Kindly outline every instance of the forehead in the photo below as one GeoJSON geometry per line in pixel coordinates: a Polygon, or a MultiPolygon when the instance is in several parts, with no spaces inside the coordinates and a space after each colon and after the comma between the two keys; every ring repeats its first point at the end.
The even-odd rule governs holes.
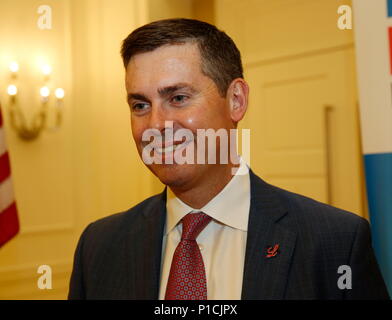
{"type": "Polygon", "coordinates": [[[161,86],[168,85],[172,82],[189,81],[196,80],[196,78],[202,76],[200,64],[201,61],[198,47],[196,43],[187,43],[178,45],[166,45],[149,52],[137,54],[131,58],[126,69],[126,82],[127,88],[133,87],[146,86],[155,84],[161,86]]]}

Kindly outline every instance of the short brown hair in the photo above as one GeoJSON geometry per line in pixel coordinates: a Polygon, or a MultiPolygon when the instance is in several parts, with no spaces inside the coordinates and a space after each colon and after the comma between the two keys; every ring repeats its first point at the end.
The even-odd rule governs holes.
{"type": "Polygon", "coordinates": [[[214,26],[208,23],[192,19],[179,18],[177,19],[171,19],[159,20],[140,27],[133,31],[123,42],[121,50],[122,57],[125,69],[133,55],[151,51],[164,45],[170,45],[183,44],[189,42],[193,42],[197,43],[201,57],[201,72],[213,80],[216,85],[221,96],[225,96],[230,83],[236,78],[243,78],[243,71],[240,53],[232,39],[224,32],[219,30],[214,26]]]}

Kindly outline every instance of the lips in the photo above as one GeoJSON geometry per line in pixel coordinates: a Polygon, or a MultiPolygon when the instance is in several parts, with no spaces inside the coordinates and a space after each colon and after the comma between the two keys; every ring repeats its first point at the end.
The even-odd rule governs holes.
{"type": "Polygon", "coordinates": [[[164,138],[157,141],[159,143],[150,143],[149,146],[152,149],[156,150],[160,153],[173,152],[171,151],[176,150],[182,147],[188,143],[186,142],[191,142],[189,141],[187,141],[185,137],[183,137],[181,141],[172,141],[174,140],[169,141],[165,141],[165,139],[164,138]]]}
{"type": "Polygon", "coordinates": [[[166,148],[174,145],[174,146],[182,144],[187,140],[184,138],[180,141],[165,141],[163,138],[163,143],[158,143],[156,144],[152,143],[149,145],[153,148],[166,148]]]}
{"type": "Polygon", "coordinates": [[[184,141],[180,141],[170,142],[160,146],[156,145],[157,146],[152,145],[152,148],[157,151],[157,153],[161,154],[170,153],[177,150],[181,149],[187,146],[191,141],[186,141],[184,138],[184,141]]]}

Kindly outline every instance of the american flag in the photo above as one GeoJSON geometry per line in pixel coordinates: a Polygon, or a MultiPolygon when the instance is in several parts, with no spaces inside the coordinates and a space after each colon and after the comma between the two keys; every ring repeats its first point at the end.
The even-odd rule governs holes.
{"type": "Polygon", "coordinates": [[[19,223],[16,204],[15,202],[12,184],[9,156],[7,150],[5,140],[5,134],[3,126],[3,121],[0,107],[0,247],[4,245],[9,240],[19,232],[19,223]]]}

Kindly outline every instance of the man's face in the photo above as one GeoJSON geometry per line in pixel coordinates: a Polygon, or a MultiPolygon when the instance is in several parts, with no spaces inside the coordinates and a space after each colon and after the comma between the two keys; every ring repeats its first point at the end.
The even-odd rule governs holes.
{"type": "MultiPolygon", "coordinates": [[[[210,78],[202,74],[200,54],[196,44],[192,43],[187,43],[182,45],[171,45],[160,47],[150,52],[138,54],[132,57],[126,69],[126,86],[131,113],[132,133],[140,156],[142,156],[143,148],[151,142],[142,140],[143,133],[149,129],[157,129],[163,137],[171,130],[173,136],[178,129],[189,129],[194,137],[195,155],[197,152],[196,129],[211,129],[217,130],[221,128],[228,129],[234,128],[234,124],[230,116],[230,108],[226,98],[221,97],[215,84],[210,78]],[[165,126],[165,121],[172,121],[172,127],[165,126]]],[[[190,188],[202,183],[216,170],[216,165],[210,164],[188,164],[165,164],[164,160],[170,152],[184,152],[184,147],[157,154],[163,159],[162,164],[153,163],[146,166],[166,185],[175,187],[190,188]]],[[[169,146],[173,144],[181,144],[181,141],[175,141],[172,138],[166,146],[163,139],[161,147],[169,146]]],[[[219,150],[219,140],[216,146],[219,150]]]]}

